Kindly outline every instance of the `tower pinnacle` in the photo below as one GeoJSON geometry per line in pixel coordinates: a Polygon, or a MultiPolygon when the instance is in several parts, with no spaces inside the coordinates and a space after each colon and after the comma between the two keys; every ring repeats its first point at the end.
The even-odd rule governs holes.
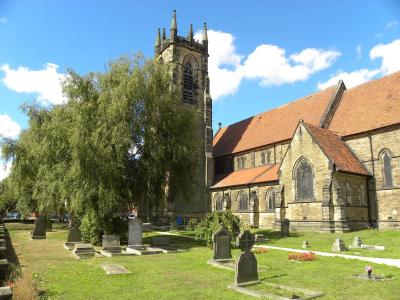
{"type": "Polygon", "coordinates": [[[170,34],[170,40],[171,42],[175,42],[177,38],[177,27],[176,14],[176,10],[174,10],[172,19],[171,23],[170,34]]]}

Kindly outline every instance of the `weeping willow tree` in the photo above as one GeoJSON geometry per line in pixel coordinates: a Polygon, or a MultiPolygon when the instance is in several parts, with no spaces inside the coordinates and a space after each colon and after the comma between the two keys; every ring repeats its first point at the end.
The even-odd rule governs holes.
{"type": "Polygon", "coordinates": [[[169,67],[158,61],[146,60],[139,56],[132,58],[122,58],[109,64],[107,71],[103,73],[92,73],[82,76],[70,70],[68,78],[63,84],[64,93],[68,100],[65,104],[48,108],[31,105],[25,105],[23,109],[29,117],[29,128],[22,132],[18,140],[3,140],[2,154],[5,159],[13,161],[10,178],[13,193],[17,201],[17,208],[24,212],[38,211],[43,214],[66,211],[84,220],[84,226],[91,237],[97,237],[103,232],[111,233],[117,230],[115,221],[121,212],[126,212],[128,208],[140,204],[153,206],[162,201],[173,202],[176,195],[183,192],[190,197],[190,186],[198,160],[195,132],[195,123],[199,115],[181,106],[179,93],[171,83],[171,75],[169,67]],[[179,187],[186,187],[183,191],[179,187]]]}

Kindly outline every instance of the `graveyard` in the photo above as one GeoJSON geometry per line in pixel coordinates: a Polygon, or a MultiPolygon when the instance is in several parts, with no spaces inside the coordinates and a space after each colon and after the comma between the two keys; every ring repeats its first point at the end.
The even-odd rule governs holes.
{"type": "MultiPolygon", "coordinates": [[[[118,250],[113,237],[107,236],[108,244],[93,246],[93,255],[80,259],[75,258],[72,250],[68,250],[63,246],[71,233],[67,228],[55,225],[51,231],[46,231],[45,238],[33,239],[34,227],[28,228],[19,224],[6,224],[14,257],[9,259],[21,267],[21,277],[13,283],[14,299],[109,299],[117,294],[119,299],[131,299],[133,295],[139,299],[255,299],[253,295],[243,294],[238,290],[245,289],[257,293],[276,295],[288,299],[295,294],[306,299],[307,293],[318,296],[318,299],[345,299],[350,297],[356,299],[380,299],[396,299],[399,288],[400,268],[343,258],[317,256],[313,261],[288,260],[289,252],[272,249],[261,251],[257,247],[261,245],[282,246],[301,249],[303,239],[308,239],[310,252],[315,249],[330,251],[337,234],[324,234],[297,232],[291,232],[289,237],[281,237],[280,232],[264,231],[265,241],[256,242],[250,231],[241,231],[245,244],[241,245],[223,235],[215,235],[213,251],[204,241],[191,238],[192,232],[170,231],[144,231],[141,240],[135,235],[134,245],[121,244],[118,250]],[[180,251],[143,255],[124,255],[129,246],[135,249],[152,250],[154,242],[165,242],[166,238],[170,248],[178,248],[180,251]],[[235,269],[237,261],[242,261],[245,270],[244,280],[249,277],[248,268],[252,269],[250,277],[253,284],[242,286],[243,274],[237,278],[235,269]],[[370,266],[376,275],[382,276],[382,281],[366,280],[365,266],[370,266]],[[114,249],[118,255],[101,255],[105,247],[114,249]],[[227,267],[223,268],[216,267],[208,262],[215,260],[219,263],[228,262],[227,267]],[[241,257],[247,254],[256,259],[256,273],[254,273],[254,260],[241,257]],[[216,245],[217,240],[225,245],[216,245]],[[113,274],[122,270],[122,274],[113,274]]],[[[394,254],[400,239],[394,232],[380,232],[368,230],[339,236],[348,247],[356,236],[360,236],[371,244],[384,241],[387,251],[373,251],[370,256],[383,256],[395,258],[394,254]]]]}

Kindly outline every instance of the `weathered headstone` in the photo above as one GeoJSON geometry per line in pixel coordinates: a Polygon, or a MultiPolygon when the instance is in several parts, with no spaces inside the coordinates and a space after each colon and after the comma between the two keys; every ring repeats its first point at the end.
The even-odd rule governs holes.
{"type": "Polygon", "coordinates": [[[360,237],[355,237],[353,241],[352,248],[361,248],[361,247],[363,243],[360,237]]]}
{"type": "Polygon", "coordinates": [[[12,290],[10,286],[3,286],[5,287],[0,287],[0,299],[5,300],[11,300],[13,298],[13,294],[12,290]]]}
{"type": "Polygon", "coordinates": [[[335,252],[339,252],[346,251],[346,248],[343,240],[341,239],[336,239],[334,243],[333,242],[332,251],[335,252]]]}
{"type": "Polygon", "coordinates": [[[100,252],[102,255],[110,257],[114,255],[118,255],[122,253],[122,251],[120,245],[120,237],[117,235],[103,235],[102,238],[102,249],[100,252]]]}
{"type": "Polygon", "coordinates": [[[130,219],[128,223],[128,247],[134,249],[142,249],[144,248],[142,240],[143,229],[142,225],[142,221],[139,219],[130,219]]]}
{"type": "Polygon", "coordinates": [[[290,220],[288,219],[284,219],[281,223],[281,235],[282,237],[286,237],[289,236],[290,228],[290,220]]]}
{"type": "Polygon", "coordinates": [[[79,228],[80,226],[80,221],[74,218],[72,222],[71,223],[67,239],[67,241],[64,245],[65,248],[69,250],[73,250],[75,246],[76,243],[82,243],[81,232],[79,228]]]}
{"type": "Polygon", "coordinates": [[[234,284],[237,286],[241,286],[251,284],[258,282],[258,278],[257,261],[254,254],[251,250],[255,243],[255,239],[254,234],[250,233],[250,231],[246,230],[240,234],[237,238],[237,245],[242,251],[237,262],[235,268],[235,275],[234,284]]]}
{"type": "Polygon", "coordinates": [[[121,265],[115,264],[104,264],[101,266],[108,276],[109,275],[115,275],[126,274],[131,273],[131,272],[121,265]]]}
{"type": "Polygon", "coordinates": [[[226,228],[224,226],[220,226],[220,227],[213,235],[213,247],[214,253],[213,260],[218,261],[232,260],[231,249],[231,244],[230,246],[231,239],[230,235],[226,228]]]}
{"type": "Polygon", "coordinates": [[[302,248],[307,249],[305,248],[309,248],[309,242],[307,241],[303,241],[302,248]]]}
{"type": "Polygon", "coordinates": [[[73,251],[73,255],[77,258],[79,259],[83,258],[87,258],[94,257],[95,255],[95,251],[92,245],[93,244],[83,243],[78,243],[74,245],[76,246],[75,247],[73,251]]]}
{"type": "Polygon", "coordinates": [[[33,232],[32,233],[32,239],[45,239],[46,237],[46,219],[43,217],[38,217],[36,220],[33,232]]]}

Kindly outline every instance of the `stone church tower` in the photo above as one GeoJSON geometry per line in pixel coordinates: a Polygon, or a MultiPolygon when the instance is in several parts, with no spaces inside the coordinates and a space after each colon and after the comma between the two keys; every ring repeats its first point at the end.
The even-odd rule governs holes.
{"type": "Polygon", "coordinates": [[[213,176],[212,143],[213,136],[212,127],[212,100],[210,94],[208,74],[208,45],[207,28],[205,22],[202,35],[202,41],[198,41],[194,40],[193,28],[191,24],[187,37],[178,36],[178,29],[176,17],[176,11],[174,11],[170,28],[170,35],[168,39],[164,28],[162,33],[158,30],[155,45],[155,57],[161,57],[164,62],[172,65],[172,80],[181,91],[182,98],[181,105],[188,109],[194,110],[198,116],[197,137],[200,149],[199,166],[197,174],[193,180],[193,191],[191,199],[177,199],[167,208],[167,212],[171,213],[176,217],[190,217],[203,216],[210,211],[210,194],[209,190],[212,184],[213,176]]]}

